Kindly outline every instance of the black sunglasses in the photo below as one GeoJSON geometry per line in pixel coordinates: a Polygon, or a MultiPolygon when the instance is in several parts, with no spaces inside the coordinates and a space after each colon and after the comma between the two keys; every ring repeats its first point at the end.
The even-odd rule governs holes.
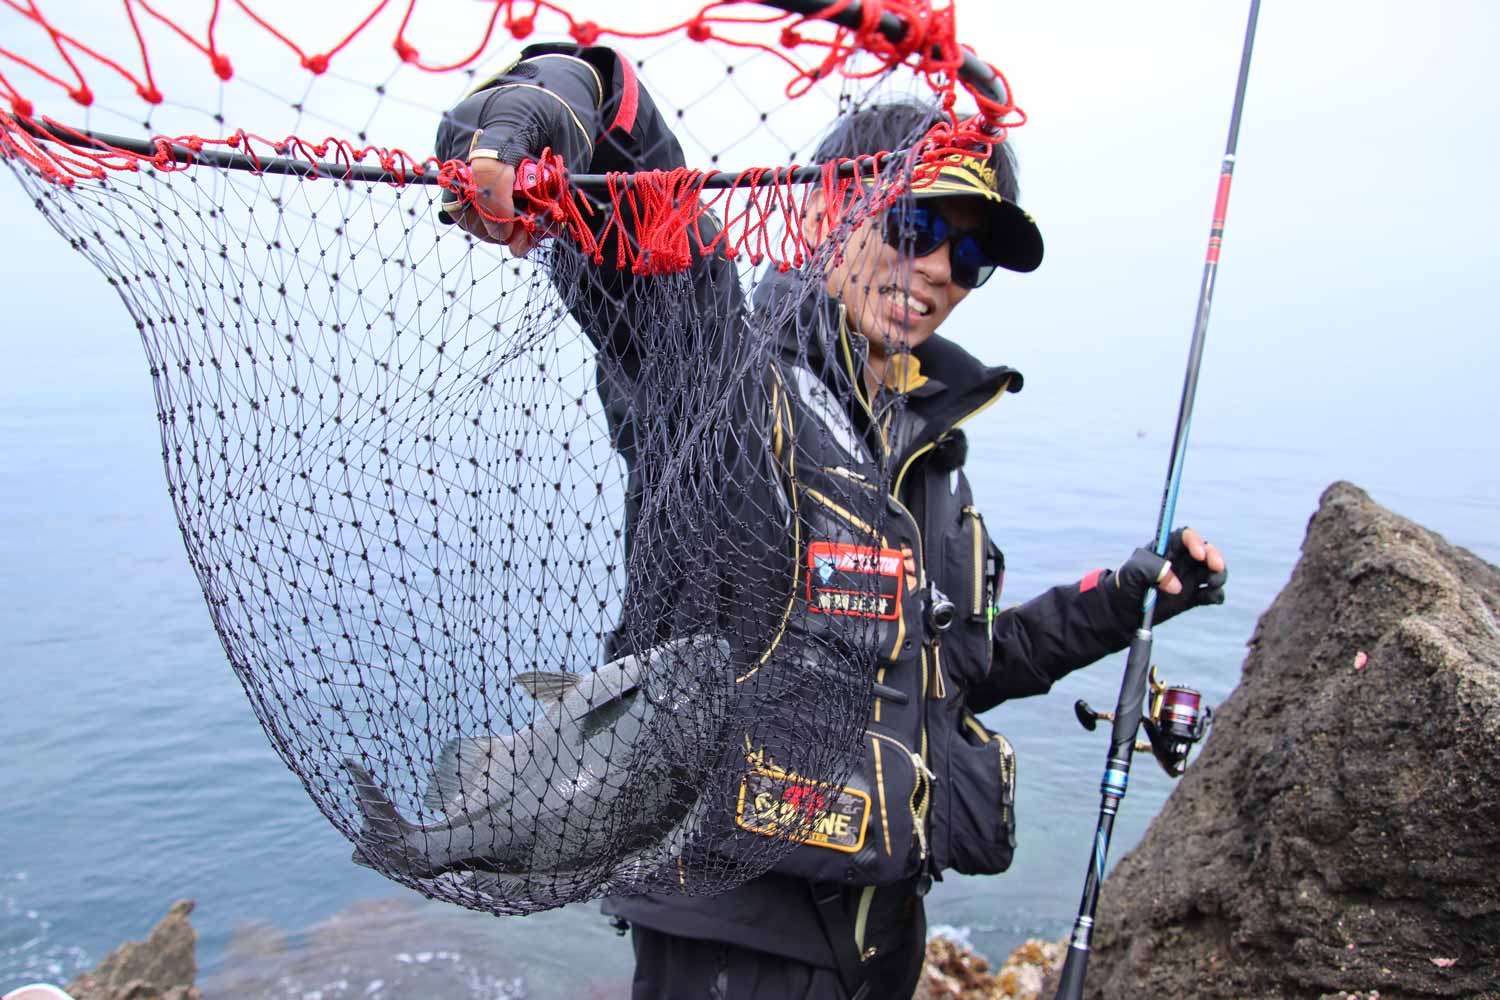
{"type": "Polygon", "coordinates": [[[983,285],[999,266],[993,255],[982,246],[976,232],[957,229],[935,209],[905,198],[887,211],[884,218],[883,237],[888,245],[913,257],[924,257],[934,252],[946,242],[951,244],[950,265],[953,282],[964,288],[973,289],[983,285]]]}

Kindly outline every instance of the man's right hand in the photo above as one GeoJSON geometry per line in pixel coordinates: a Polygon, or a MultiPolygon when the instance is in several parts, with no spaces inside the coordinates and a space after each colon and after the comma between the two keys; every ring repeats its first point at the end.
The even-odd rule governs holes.
{"type": "Polygon", "coordinates": [[[539,241],[552,235],[554,221],[530,213],[558,194],[545,171],[559,165],[564,174],[587,172],[594,156],[594,137],[608,130],[600,120],[604,97],[603,88],[616,57],[607,50],[583,49],[565,45],[545,45],[526,48],[522,59],[466,97],[440,119],[434,143],[434,156],[442,162],[461,161],[469,166],[474,184],[472,197],[464,199],[455,188],[444,191],[438,218],[456,223],[475,238],[508,248],[516,256],[525,256],[539,241]],[[531,181],[520,169],[528,160],[539,160],[548,149],[557,159],[542,167],[539,181],[531,181]],[[539,183],[537,203],[525,197],[529,184],[539,183]]]}
{"type": "Polygon", "coordinates": [[[492,157],[477,157],[469,161],[475,188],[473,201],[465,204],[456,216],[456,223],[477,238],[489,243],[506,246],[516,257],[524,257],[534,245],[532,235],[525,226],[515,222],[496,221],[500,218],[515,218],[518,214],[514,201],[515,168],[492,157]]]}

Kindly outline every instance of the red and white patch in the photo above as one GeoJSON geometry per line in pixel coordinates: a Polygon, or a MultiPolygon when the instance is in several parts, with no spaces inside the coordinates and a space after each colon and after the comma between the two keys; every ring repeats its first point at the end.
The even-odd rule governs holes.
{"type": "Polygon", "coordinates": [[[813,541],[808,547],[807,578],[808,610],[813,613],[853,616],[893,621],[901,616],[900,602],[904,572],[902,551],[894,549],[866,547],[825,541],[813,541]]]}

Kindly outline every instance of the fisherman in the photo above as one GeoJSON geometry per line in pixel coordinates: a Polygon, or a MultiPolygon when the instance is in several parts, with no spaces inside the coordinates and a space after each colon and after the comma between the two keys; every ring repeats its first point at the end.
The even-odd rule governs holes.
{"type": "MultiPolygon", "coordinates": [[[[997,142],[990,157],[962,156],[945,163],[933,184],[853,226],[839,226],[821,192],[810,195],[801,223],[809,247],[843,240],[823,265],[764,278],[754,294],[754,316],[796,316],[776,374],[795,387],[807,380],[794,366],[844,351],[857,370],[841,383],[835,364],[817,374],[843,409],[819,407],[818,389],[793,393],[804,434],[797,444],[817,458],[809,467],[877,470],[881,449],[901,457],[900,474],[883,479],[901,516],[892,520],[892,538],[906,556],[898,574],[905,599],[896,639],[879,651],[887,684],[881,726],[927,749],[919,772],[911,774],[913,812],[897,849],[849,878],[857,855],[801,844],[770,872],[717,896],[640,895],[609,898],[603,909],[633,931],[636,1000],[732,998],[906,998],[916,987],[925,952],[924,893],[943,871],[994,874],[1008,867],[1014,842],[1009,810],[1008,746],[975,716],[1006,699],[1044,693],[1060,677],[1125,647],[1139,623],[1146,589],[1157,587],[1156,623],[1197,605],[1223,602],[1224,556],[1191,528],[1174,532],[1166,559],[1138,548],[1117,571],[1098,570],[997,614],[1004,558],[985,530],[963,470],[967,450],[960,424],[1022,382],[1014,369],[986,366],[937,332],[952,312],[999,268],[1026,272],[1040,264],[1043,244],[1033,220],[1018,208],[1016,170],[1008,145],[997,142]],[[889,412],[889,427],[871,418],[889,412]]],[[[551,148],[574,174],[683,167],[681,148],[629,64],[608,48],[538,44],[445,116],[438,133],[438,156],[468,161],[485,214],[454,196],[443,212],[476,237],[525,256],[535,238],[517,218],[516,167],[551,148]]],[[[613,366],[598,388],[635,497],[642,473],[627,428],[643,418],[629,383],[640,362],[620,311],[560,288],[575,316],[613,366]]],[[[844,114],[814,154],[817,162],[910,147],[939,117],[931,107],[899,102],[844,114]]],[[[715,253],[694,262],[698,310],[722,308],[721,324],[733,323],[740,301],[734,266],[715,253]]],[[[807,516],[814,532],[837,530],[815,511],[807,516]]],[[[811,599],[798,627],[817,627],[811,599]]],[[[699,235],[712,240],[714,221],[703,217],[699,235]]],[[[637,509],[627,508],[627,541],[637,509]]]]}

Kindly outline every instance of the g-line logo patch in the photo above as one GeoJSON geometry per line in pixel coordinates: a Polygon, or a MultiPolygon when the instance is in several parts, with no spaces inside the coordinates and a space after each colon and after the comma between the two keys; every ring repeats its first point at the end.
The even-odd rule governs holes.
{"type": "Polygon", "coordinates": [[[863,617],[884,620],[894,620],[900,616],[900,598],[903,579],[903,557],[900,550],[859,546],[825,541],[814,541],[808,545],[808,610],[815,613],[863,617]]]}

